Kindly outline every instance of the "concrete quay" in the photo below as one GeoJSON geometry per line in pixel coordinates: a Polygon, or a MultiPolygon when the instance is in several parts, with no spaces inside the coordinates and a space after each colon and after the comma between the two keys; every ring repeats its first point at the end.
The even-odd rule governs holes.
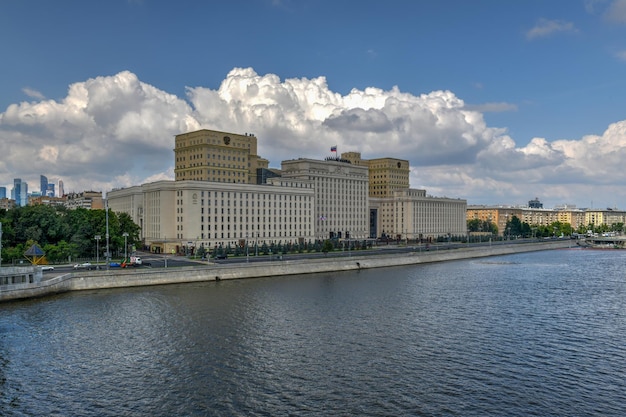
{"type": "Polygon", "coordinates": [[[379,268],[477,258],[535,251],[560,249],[576,246],[571,240],[553,240],[543,242],[506,244],[500,244],[489,246],[478,246],[455,249],[422,251],[416,250],[411,252],[398,254],[373,254],[366,252],[352,252],[351,256],[329,256],[324,258],[293,260],[283,260],[249,263],[225,264],[199,264],[195,266],[170,268],[138,269],[123,269],[91,271],[78,271],[35,282],[27,282],[0,286],[0,302],[13,300],[28,299],[72,291],[119,288],[238,279],[346,271],[375,268],[379,268]]]}

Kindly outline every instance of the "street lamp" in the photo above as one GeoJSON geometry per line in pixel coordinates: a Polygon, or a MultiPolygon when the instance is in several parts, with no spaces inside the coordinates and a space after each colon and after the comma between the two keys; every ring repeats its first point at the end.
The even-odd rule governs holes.
{"type": "Polygon", "coordinates": [[[99,269],[99,242],[101,238],[101,235],[95,235],[96,245],[97,243],[96,260],[96,269],[99,269]]]}
{"type": "Polygon", "coordinates": [[[109,220],[108,211],[109,213],[108,206],[108,199],[105,199],[105,207],[106,229],[106,236],[105,234],[106,240],[106,268],[108,272],[110,265],[110,250],[109,241],[110,237],[109,230],[109,220]]]}
{"type": "Polygon", "coordinates": [[[124,262],[128,261],[127,260],[127,239],[129,235],[127,232],[125,232],[123,233],[124,241],[124,262]]]}
{"type": "Polygon", "coordinates": [[[246,249],[246,261],[248,264],[249,260],[249,252],[248,241],[249,235],[250,234],[246,233],[246,243],[245,241],[246,249]]]}

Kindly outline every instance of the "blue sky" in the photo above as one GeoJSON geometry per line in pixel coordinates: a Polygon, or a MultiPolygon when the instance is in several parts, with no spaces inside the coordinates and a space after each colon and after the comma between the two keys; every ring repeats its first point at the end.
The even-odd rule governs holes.
{"type": "Polygon", "coordinates": [[[64,181],[68,190],[107,189],[173,176],[173,135],[198,127],[258,135],[260,154],[278,168],[281,160],[301,157],[324,158],[333,144],[341,151],[361,151],[364,158],[391,156],[409,159],[412,166],[411,187],[426,189],[429,194],[467,199],[468,204],[523,204],[537,196],[548,207],[560,204],[626,208],[626,193],[619,182],[626,148],[626,0],[396,1],[257,0],[216,2],[131,0],[83,1],[6,0],[0,3],[1,68],[0,87],[0,184],[10,187],[14,176],[27,180],[36,191],[39,174],[64,181]]]}

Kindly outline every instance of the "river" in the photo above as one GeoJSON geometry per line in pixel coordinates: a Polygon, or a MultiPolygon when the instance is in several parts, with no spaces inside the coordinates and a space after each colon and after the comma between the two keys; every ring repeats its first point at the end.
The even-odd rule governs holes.
{"type": "Polygon", "coordinates": [[[441,263],[349,272],[67,293],[55,296],[0,305],[0,416],[554,416],[624,416],[626,407],[626,251],[565,249],[441,263]]]}

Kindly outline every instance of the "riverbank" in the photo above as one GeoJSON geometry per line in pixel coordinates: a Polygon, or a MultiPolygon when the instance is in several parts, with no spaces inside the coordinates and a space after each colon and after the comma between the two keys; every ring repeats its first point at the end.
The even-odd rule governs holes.
{"type": "Polygon", "coordinates": [[[416,251],[401,254],[375,255],[356,251],[353,256],[334,257],[330,256],[326,258],[234,264],[214,264],[175,268],[103,270],[97,271],[78,271],[33,283],[24,283],[0,286],[0,302],[5,301],[34,298],[71,291],[119,288],[142,286],[174,284],[209,281],[214,281],[316,273],[323,273],[388,267],[486,257],[543,250],[563,249],[574,246],[570,240],[557,240],[544,242],[505,244],[489,246],[480,246],[446,250],[416,251]]]}

